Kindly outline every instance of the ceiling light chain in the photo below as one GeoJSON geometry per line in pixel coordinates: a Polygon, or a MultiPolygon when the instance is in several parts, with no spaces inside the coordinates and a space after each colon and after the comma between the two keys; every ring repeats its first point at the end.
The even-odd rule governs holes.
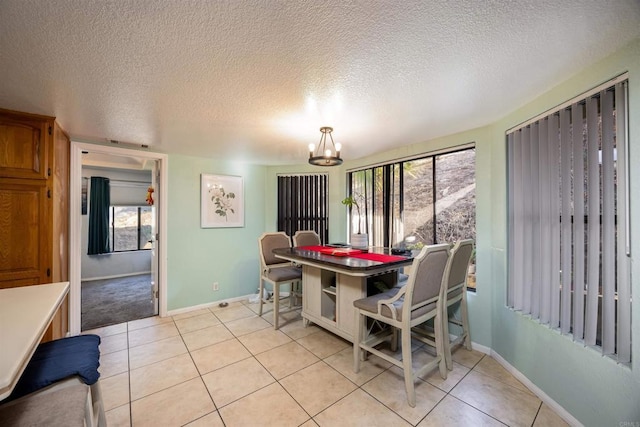
{"type": "Polygon", "coordinates": [[[342,164],[343,161],[340,157],[341,143],[334,143],[332,135],[333,127],[321,127],[320,131],[322,134],[317,149],[313,143],[309,145],[309,163],[313,165],[322,166],[334,166],[342,164]],[[329,137],[333,147],[333,151],[329,148],[326,147],[327,143],[327,134],[329,137]]]}

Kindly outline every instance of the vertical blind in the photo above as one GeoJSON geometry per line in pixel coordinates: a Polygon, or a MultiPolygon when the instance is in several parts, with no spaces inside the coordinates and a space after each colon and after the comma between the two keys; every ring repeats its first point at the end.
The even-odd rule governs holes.
{"type": "Polygon", "coordinates": [[[284,231],[287,235],[292,236],[299,230],[313,230],[319,235],[322,243],[328,242],[328,207],[327,196],[328,192],[327,183],[328,178],[326,174],[316,174],[312,175],[302,175],[278,176],[278,231],[284,231]]]}
{"type": "Polygon", "coordinates": [[[599,88],[588,95],[507,133],[508,170],[509,250],[508,306],[570,336],[577,342],[599,348],[604,355],[611,355],[622,363],[631,363],[631,305],[628,198],[627,80],[618,79],[615,84],[599,88]]]}

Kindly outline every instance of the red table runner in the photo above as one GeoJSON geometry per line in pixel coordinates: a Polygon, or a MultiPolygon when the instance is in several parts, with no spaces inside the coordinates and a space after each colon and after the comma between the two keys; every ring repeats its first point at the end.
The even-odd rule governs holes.
{"type": "Polygon", "coordinates": [[[314,251],[336,256],[345,256],[384,263],[406,260],[406,257],[374,253],[363,252],[357,249],[343,248],[338,248],[323,246],[306,246],[299,249],[314,251]]]}

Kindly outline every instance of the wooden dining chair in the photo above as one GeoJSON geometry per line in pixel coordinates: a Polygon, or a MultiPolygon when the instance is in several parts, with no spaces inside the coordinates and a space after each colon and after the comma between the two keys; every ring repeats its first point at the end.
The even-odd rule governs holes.
{"type": "Polygon", "coordinates": [[[448,267],[450,253],[448,244],[426,246],[413,261],[406,286],[392,289],[386,292],[355,301],[357,333],[354,338],[354,372],[359,372],[361,362],[369,352],[403,369],[407,399],[410,406],[415,408],[416,402],[414,383],[415,379],[437,367],[443,380],[448,376],[444,352],[445,332],[443,316],[448,267]],[[412,328],[433,318],[436,328],[435,341],[421,335],[415,338],[436,348],[436,358],[414,372],[412,366],[412,353],[411,348],[412,328]],[[402,362],[375,347],[390,338],[392,349],[397,341],[396,331],[401,333],[402,362]],[[369,334],[367,327],[367,318],[391,326],[376,334],[369,334]]]}
{"type": "Polygon", "coordinates": [[[310,246],[316,246],[321,245],[321,241],[319,235],[315,231],[311,230],[297,230],[293,237],[293,246],[297,247],[310,246]]]}
{"type": "Polygon", "coordinates": [[[302,278],[302,271],[300,267],[296,267],[290,262],[275,257],[272,251],[275,249],[291,247],[291,241],[288,235],[283,232],[263,233],[258,239],[261,268],[259,288],[259,315],[262,316],[263,312],[263,305],[268,302],[268,298],[265,298],[264,285],[265,281],[271,284],[273,295],[273,315],[274,329],[279,329],[280,299],[280,287],[283,285],[289,285],[289,308],[292,309],[295,298],[295,286],[301,282],[302,278]]]}

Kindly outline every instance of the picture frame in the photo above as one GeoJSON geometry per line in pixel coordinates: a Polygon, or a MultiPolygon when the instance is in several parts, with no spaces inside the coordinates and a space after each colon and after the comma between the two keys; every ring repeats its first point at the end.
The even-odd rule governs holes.
{"type": "Polygon", "coordinates": [[[201,228],[219,228],[244,227],[244,205],[243,178],[239,176],[218,175],[202,173],[201,176],[201,228]]]}

